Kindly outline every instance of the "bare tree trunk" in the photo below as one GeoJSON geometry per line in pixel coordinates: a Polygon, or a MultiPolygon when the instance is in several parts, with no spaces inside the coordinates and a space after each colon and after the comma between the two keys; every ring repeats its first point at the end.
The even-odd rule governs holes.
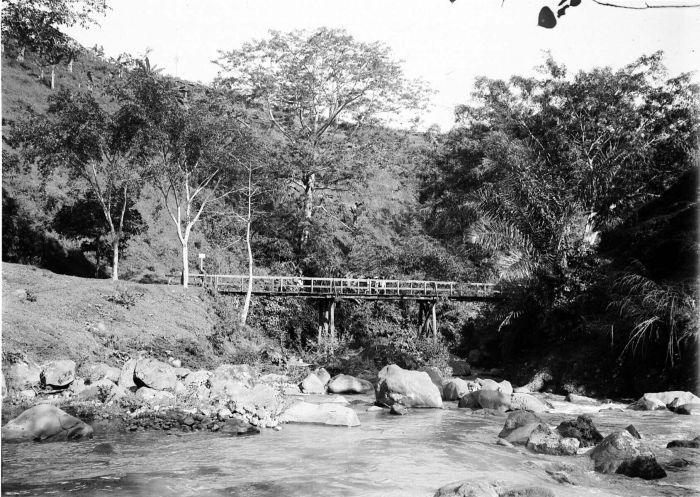
{"type": "Polygon", "coordinates": [[[315,174],[311,173],[306,177],[304,185],[305,186],[304,203],[304,215],[302,231],[300,242],[302,249],[306,245],[310,237],[310,229],[312,220],[313,212],[315,181],[315,174]]]}
{"type": "Polygon", "coordinates": [[[53,90],[55,89],[55,65],[52,65],[51,68],[51,83],[50,87],[52,91],[53,90]]]}
{"type": "Polygon", "coordinates": [[[188,237],[186,237],[181,241],[182,247],[182,283],[183,287],[188,288],[189,275],[188,244],[188,237]]]}
{"type": "Polygon", "coordinates": [[[118,278],[119,251],[119,238],[116,236],[112,243],[113,252],[112,275],[112,280],[116,281],[118,278]]]}
{"type": "Polygon", "coordinates": [[[73,64],[74,60],[72,59],[68,62],[67,67],[69,72],[72,73],[73,73],[73,64]]]}
{"type": "Polygon", "coordinates": [[[250,239],[252,216],[252,201],[253,197],[252,180],[252,175],[253,169],[251,165],[248,169],[248,199],[246,225],[246,243],[248,258],[248,284],[247,291],[241,316],[241,323],[245,325],[249,311],[253,285],[253,257],[250,239]]]}
{"type": "Polygon", "coordinates": [[[241,323],[245,325],[249,311],[253,286],[253,259],[250,238],[250,231],[251,223],[249,218],[246,229],[246,241],[248,257],[248,283],[246,295],[243,308],[241,315],[241,323]]]}

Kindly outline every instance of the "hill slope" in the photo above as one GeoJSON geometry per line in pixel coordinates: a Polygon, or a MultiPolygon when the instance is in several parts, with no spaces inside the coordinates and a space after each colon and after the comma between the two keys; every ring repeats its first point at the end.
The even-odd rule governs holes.
{"type": "Polygon", "coordinates": [[[86,361],[104,361],[117,366],[127,356],[145,350],[156,356],[166,356],[166,350],[181,358],[188,367],[204,366],[216,358],[207,337],[211,335],[217,319],[212,309],[213,299],[201,288],[184,289],[175,285],[148,285],[64,276],[30,266],[2,263],[2,347],[5,358],[17,353],[26,353],[28,357],[40,363],[49,359],[70,358],[79,364],[86,361]]]}

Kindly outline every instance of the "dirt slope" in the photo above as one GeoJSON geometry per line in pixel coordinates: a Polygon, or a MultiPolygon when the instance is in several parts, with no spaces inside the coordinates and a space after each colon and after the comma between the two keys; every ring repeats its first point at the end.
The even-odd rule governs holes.
{"type": "Polygon", "coordinates": [[[211,309],[212,299],[202,288],[184,289],[175,285],[148,285],[64,276],[30,266],[2,263],[2,343],[3,355],[6,360],[14,353],[26,353],[28,357],[40,363],[53,358],[71,358],[78,363],[99,360],[118,365],[127,356],[143,350],[155,356],[164,356],[167,349],[194,366],[193,362],[203,365],[214,359],[207,337],[212,331],[216,318],[211,309]]]}

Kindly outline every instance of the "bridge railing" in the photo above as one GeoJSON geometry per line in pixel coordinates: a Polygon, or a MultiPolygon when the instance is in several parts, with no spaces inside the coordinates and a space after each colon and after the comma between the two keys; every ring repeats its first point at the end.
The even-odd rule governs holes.
{"type": "MultiPolygon", "coordinates": [[[[253,276],[253,294],[274,295],[365,296],[454,297],[486,297],[500,295],[499,285],[483,283],[467,283],[436,281],[343,278],[320,278],[281,276],[253,276]]],[[[246,293],[248,286],[248,275],[226,275],[192,274],[188,283],[195,285],[206,286],[220,292],[237,293],[246,293]]]]}

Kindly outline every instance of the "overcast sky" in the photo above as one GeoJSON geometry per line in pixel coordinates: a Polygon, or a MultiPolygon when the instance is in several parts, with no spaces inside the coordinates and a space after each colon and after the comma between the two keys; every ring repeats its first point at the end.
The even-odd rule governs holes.
{"type": "Polygon", "coordinates": [[[345,28],[352,36],[364,41],[382,41],[391,47],[397,59],[404,60],[407,75],[424,79],[436,93],[431,111],[423,118],[425,126],[436,122],[444,131],[452,126],[454,106],[467,100],[476,76],[507,78],[514,74],[529,74],[543,61],[543,51],[550,50],[556,60],[575,70],[605,65],[620,67],[640,56],[661,49],[667,54],[666,63],[671,75],[700,68],[700,9],[671,9],[629,10],[600,6],[585,0],[577,8],[570,8],[554,30],[536,27],[537,14],[542,5],[558,3],[547,0],[504,0],[466,0],[352,0],[107,0],[112,9],[98,26],[88,30],[72,29],[70,34],[86,46],[102,45],[107,55],[115,56],[123,52],[139,55],[151,48],[151,61],[168,73],[196,81],[209,82],[216,76],[217,68],[211,61],[217,57],[218,50],[230,50],[251,39],[264,37],[268,30],[312,29],[321,26],[345,28]]]}

